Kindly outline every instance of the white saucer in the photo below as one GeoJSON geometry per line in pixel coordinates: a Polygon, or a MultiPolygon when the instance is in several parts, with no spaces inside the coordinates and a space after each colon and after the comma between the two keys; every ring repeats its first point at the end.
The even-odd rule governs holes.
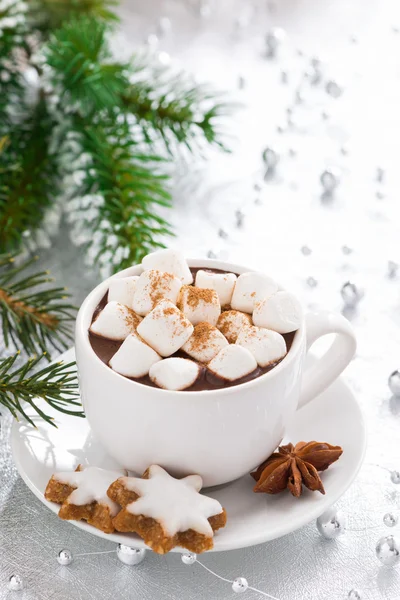
{"type": "MultiPolygon", "coordinates": [[[[336,501],[349,487],[361,466],[365,450],[366,436],[362,414],[353,394],[343,381],[339,379],[322,395],[298,412],[295,423],[287,430],[287,440],[292,442],[318,440],[342,446],[344,451],[341,459],[322,475],[326,495],[305,491],[300,499],[295,499],[287,492],[274,496],[252,493],[253,481],[249,475],[229,484],[205,492],[215,498],[226,508],[228,516],[227,526],[215,534],[214,551],[224,551],[259,544],[287,534],[314,520],[336,501]]],[[[53,411],[46,406],[46,411],[54,416],[58,430],[35,417],[37,429],[24,423],[14,422],[11,437],[12,451],[17,468],[22,478],[35,495],[56,514],[59,509],[58,505],[45,501],[43,494],[47,483],[54,471],[74,469],[80,463],[112,468],[118,466],[93,439],[86,420],[53,411]]],[[[70,521],[71,524],[93,534],[118,543],[140,548],[146,545],[134,534],[106,534],[83,522],[70,521]]],[[[70,349],[59,359],[69,362],[75,359],[74,349],[70,349]]],[[[28,414],[34,415],[33,410],[27,410],[28,414]]]]}

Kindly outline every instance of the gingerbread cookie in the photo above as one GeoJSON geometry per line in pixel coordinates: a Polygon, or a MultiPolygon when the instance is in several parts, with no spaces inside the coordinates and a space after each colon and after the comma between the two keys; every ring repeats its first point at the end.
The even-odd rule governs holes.
{"type": "Polygon", "coordinates": [[[191,475],[182,479],[177,479],[171,476],[160,466],[152,465],[144,474],[142,478],[122,477],[112,483],[108,491],[109,498],[123,507],[113,520],[116,531],[137,533],[155,552],[162,554],[166,553],[176,546],[185,548],[192,552],[200,553],[213,548],[213,532],[226,525],[226,512],[217,500],[199,494],[202,484],[202,478],[197,475],[191,475]]]}
{"type": "Polygon", "coordinates": [[[110,485],[125,472],[123,471],[111,471],[95,467],[84,467],[80,464],[74,472],[59,472],[54,474],[49,481],[44,494],[46,499],[62,505],[58,514],[60,518],[67,520],[83,520],[106,533],[111,533],[115,530],[112,521],[119,511],[119,506],[108,497],[107,492],[110,485]]]}

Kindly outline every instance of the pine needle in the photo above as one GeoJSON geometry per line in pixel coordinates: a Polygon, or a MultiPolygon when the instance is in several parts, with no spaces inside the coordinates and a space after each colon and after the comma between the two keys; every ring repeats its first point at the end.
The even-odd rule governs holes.
{"type": "Polygon", "coordinates": [[[15,418],[24,417],[31,425],[35,426],[34,420],[26,413],[26,403],[32,407],[39,416],[51,425],[56,426],[52,417],[48,416],[37,404],[37,399],[42,399],[52,408],[69,415],[84,417],[79,400],[78,384],[76,376],[75,363],[65,364],[61,362],[49,365],[35,372],[36,367],[43,358],[43,356],[31,358],[20,367],[15,368],[15,364],[19,355],[16,355],[0,360],[0,404],[7,408],[15,418]]]}
{"type": "Polygon", "coordinates": [[[75,309],[70,303],[66,301],[69,297],[64,288],[47,286],[52,280],[47,272],[39,272],[32,274],[28,274],[31,266],[35,261],[36,257],[16,266],[16,255],[0,255],[0,318],[4,342],[7,348],[12,342],[16,347],[20,345],[28,354],[40,351],[44,353],[50,344],[59,351],[67,347],[72,337],[70,326],[75,316],[75,309]]]}

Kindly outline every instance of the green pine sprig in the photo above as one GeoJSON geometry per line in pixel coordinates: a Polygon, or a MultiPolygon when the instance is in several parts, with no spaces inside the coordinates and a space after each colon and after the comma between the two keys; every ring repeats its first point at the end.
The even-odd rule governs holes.
{"type": "Polygon", "coordinates": [[[76,19],[82,17],[90,16],[101,21],[105,21],[109,23],[115,23],[119,21],[117,14],[112,9],[118,5],[118,0],[30,0],[29,11],[30,19],[39,30],[43,36],[47,36],[53,31],[58,28],[71,19],[76,19]]]}
{"type": "Polygon", "coordinates": [[[128,84],[125,74],[127,66],[110,61],[111,55],[106,37],[109,32],[105,22],[88,17],[68,21],[54,33],[47,47],[45,54],[47,63],[53,70],[52,82],[64,91],[60,100],[62,105],[73,106],[81,114],[88,116],[97,111],[110,109],[119,105],[121,95],[128,84]]]}
{"type": "Polygon", "coordinates": [[[201,152],[205,142],[216,146],[225,151],[229,151],[225,141],[226,136],[223,130],[223,118],[233,111],[234,105],[226,101],[223,94],[219,94],[205,85],[194,84],[185,73],[173,73],[170,68],[155,66],[148,61],[143,63],[133,60],[133,66],[137,73],[135,81],[128,86],[123,94],[123,102],[124,110],[133,115],[142,129],[146,143],[153,144],[155,139],[161,138],[165,145],[168,152],[172,155],[181,146],[187,148],[190,153],[201,152]]]}
{"type": "Polygon", "coordinates": [[[0,404],[7,408],[17,420],[20,416],[24,417],[31,425],[36,426],[33,420],[27,413],[25,403],[31,406],[39,416],[51,425],[55,426],[54,419],[45,413],[37,404],[37,399],[42,399],[52,408],[69,415],[84,417],[79,400],[78,385],[76,377],[75,363],[54,363],[36,371],[37,366],[43,358],[43,356],[32,358],[20,367],[14,368],[19,354],[0,360],[0,404]]]}
{"type": "Polygon", "coordinates": [[[75,317],[75,309],[68,301],[69,297],[64,288],[58,287],[48,287],[48,283],[52,281],[48,272],[39,272],[31,274],[31,266],[38,257],[17,264],[16,255],[0,255],[0,318],[3,337],[6,348],[12,343],[17,347],[22,346],[26,353],[45,352],[50,345],[59,351],[67,347],[72,337],[70,327],[75,317]]]}
{"type": "MultiPolygon", "coordinates": [[[[98,210],[98,218],[90,225],[94,230],[98,250],[94,257],[98,260],[105,257],[117,270],[139,262],[153,247],[163,247],[162,238],[172,234],[169,224],[162,216],[158,215],[158,209],[170,206],[170,195],[166,187],[169,178],[160,170],[163,160],[158,156],[141,152],[132,137],[129,121],[124,118],[116,126],[112,118],[107,126],[104,120],[101,124],[88,126],[81,120],[75,119],[75,128],[81,150],[89,159],[83,169],[85,174],[82,184],[77,191],[79,195],[99,194],[104,199],[98,210]]],[[[85,218],[84,211],[81,219],[85,218]]]]}
{"type": "Polygon", "coordinates": [[[19,250],[23,244],[25,234],[34,232],[40,228],[46,209],[52,205],[57,194],[59,167],[57,159],[57,149],[51,146],[54,128],[54,121],[48,111],[44,94],[32,110],[27,105],[25,108],[27,115],[23,121],[15,124],[8,129],[7,142],[0,153],[0,253],[19,250]]]}

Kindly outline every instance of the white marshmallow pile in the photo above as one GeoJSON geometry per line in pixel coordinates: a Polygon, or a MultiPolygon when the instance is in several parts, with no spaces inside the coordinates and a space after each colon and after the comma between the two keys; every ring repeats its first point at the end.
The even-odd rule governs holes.
{"type": "Polygon", "coordinates": [[[285,291],[280,291],[276,282],[262,273],[250,272],[241,274],[212,272],[202,269],[197,271],[194,285],[191,271],[182,253],[173,249],[164,249],[149,254],[142,261],[142,273],[138,276],[111,278],[107,298],[107,303],[93,321],[89,330],[94,335],[122,343],[109,362],[109,366],[120,375],[134,379],[148,376],[155,385],[163,389],[177,391],[189,388],[208,370],[215,376],[231,383],[249,375],[259,367],[267,367],[282,359],[288,353],[283,335],[298,330],[302,321],[302,309],[296,297],[285,291]],[[172,356],[178,351],[188,357],[172,356]]]}

